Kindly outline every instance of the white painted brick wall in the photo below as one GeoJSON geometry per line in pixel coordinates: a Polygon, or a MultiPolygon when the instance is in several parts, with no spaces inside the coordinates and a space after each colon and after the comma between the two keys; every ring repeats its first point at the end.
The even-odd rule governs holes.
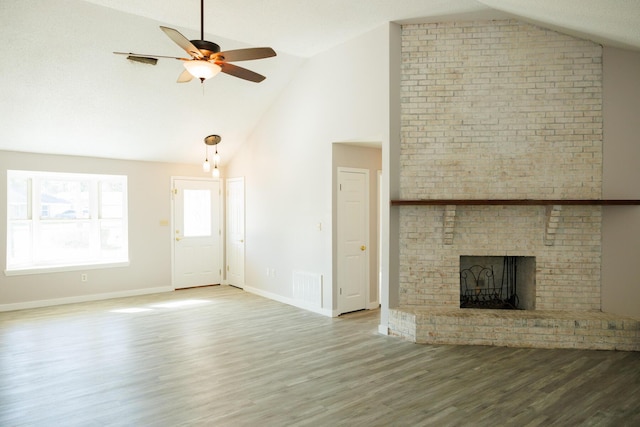
{"type": "Polygon", "coordinates": [[[601,193],[602,136],[601,97],[601,49],[599,45],[513,21],[492,21],[403,26],[403,44],[401,190],[401,198],[486,198],[500,195],[505,198],[598,198],[601,193]]]}
{"type": "MultiPolygon", "coordinates": [[[[401,199],[597,199],[601,197],[602,141],[601,47],[595,44],[517,21],[472,22],[410,25],[403,27],[403,48],[401,164],[401,199]]],[[[400,207],[400,305],[459,307],[459,255],[512,255],[536,257],[536,310],[600,310],[601,208],[592,206],[563,206],[553,230],[553,245],[545,245],[547,210],[542,206],[457,206],[453,231],[445,226],[445,206],[400,207]]]]}

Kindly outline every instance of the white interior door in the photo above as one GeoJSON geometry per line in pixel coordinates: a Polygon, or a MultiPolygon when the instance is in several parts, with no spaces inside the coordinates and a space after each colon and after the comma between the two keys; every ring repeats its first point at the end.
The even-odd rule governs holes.
{"type": "Polygon", "coordinates": [[[222,270],[221,205],[220,182],[215,180],[179,179],[175,177],[172,181],[173,187],[173,284],[175,289],[217,284],[221,284],[222,270]]]}
{"type": "Polygon", "coordinates": [[[226,217],[227,221],[226,229],[227,243],[227,249],[226,253],[227,259],[226,283],[240,288],[244,287],[245,245],[245,211],[244,178],[231,178],[226,180],[227,198],[226,203],[227,209],[227,213],[226,217]]]}
{"type": "Polygon", "coordinates": [[[338,222],[337,226],[338,242],[338,310],[342,313],[365,309],[367,304],[367,299],[369,284],[369,252],[368,248],[369,212],[368,190],[369,186],[369,171],[364,169],[338,168],[338,222]]]}

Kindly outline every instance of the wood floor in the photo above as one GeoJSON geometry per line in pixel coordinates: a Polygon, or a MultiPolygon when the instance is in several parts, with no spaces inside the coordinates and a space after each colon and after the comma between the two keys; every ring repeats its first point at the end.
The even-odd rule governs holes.
{"type": "Polygon", "coordinates": [[[333,319],[272,301],[224,285],[162,294],[21,311],[0,313],[0,426],[448,426],[640,426],[640,352],[527,349],[473,346],[419,345],[377,334],[378,311],[359,312],[333,319]]]}

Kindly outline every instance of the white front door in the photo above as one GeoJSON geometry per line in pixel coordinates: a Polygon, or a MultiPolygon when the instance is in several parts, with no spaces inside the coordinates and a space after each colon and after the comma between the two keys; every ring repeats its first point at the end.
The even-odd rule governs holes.
{"type": "Polygon", "coordinates": [[[222,272],[222,244],[220,216],[221,205],[220,200],[220,182],[216,180],[180,179],[174,178],[172,182],[173,194],[173,285],[175,289],[217,284],[221,284],[222,272]]]}
{"type": "Polygon", "coordinates": [[[369,284],[369,244],[368,240],[369,230],[369,203],[368,198],[369,190],[369,171],[365,169],[338,168],[338,221],[337,225],[338,245],[338,309],[340,313],[344,313],[367,308],[367,299],[369,284]]]}
{"type": "Polygon", "coordinates": [[[227,262],[226,283],[240,288],[244,287],[245,240],[245,216],[244,203],[245,199],[244,192],[244,177],[227,179],[226,183],[227,195],[226,203],[227,209],[227,223],[226,227],[227,245],[227,262]]]}

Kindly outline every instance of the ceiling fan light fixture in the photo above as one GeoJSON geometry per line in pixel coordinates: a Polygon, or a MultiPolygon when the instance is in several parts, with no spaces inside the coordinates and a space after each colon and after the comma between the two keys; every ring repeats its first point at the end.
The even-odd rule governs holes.
{"type": "Polygon", "coordinates": [[[221,70],[220,66],[214,63],[212,63],[206,60],[192,60],[184,62],[184,66],[190,74],[199,79],[203,81],[213,77],[218,74],[221,70]]]}

